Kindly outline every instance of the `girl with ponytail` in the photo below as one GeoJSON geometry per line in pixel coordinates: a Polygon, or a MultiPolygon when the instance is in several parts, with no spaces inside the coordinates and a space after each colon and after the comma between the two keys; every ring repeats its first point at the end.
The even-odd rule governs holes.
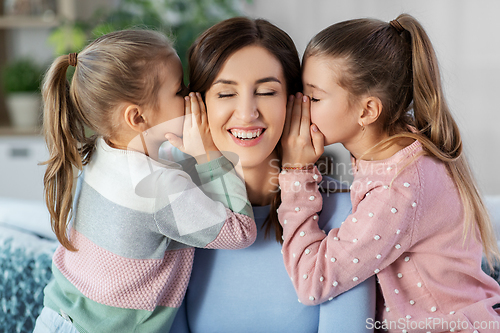
{"type": "Polygon", "coordinates": [[[382,319],[389,331],[406,332],[416,328],[426,331],[425,321],[433,317],[432,332],[450,331],[499,332],[500,316],[496,309],[500,300],[500,286],[480,269],[483,252],[492,264],[500,255],[489,218],[464,154],[459,130],[444,99],[437,60],[429,38],[417,20],[404,13],[389,23],[373,19],[355,19],[334,24],[317,34],[308,44],[303,59],[303,77],[304,94],[298,94],[288,110],[291,121],[287,122],[282,140],[284,166],[294,167],[280,174],[282,201],[279,211],[279,220],[284,229],[284,262],[301,301],[307,304],[316,304],[330,300],[376,274],[383,297],[378,304],[378,318],[370,323],[372,328],[382,328],[382,319]],[[317,226],[317,213],[321,208],[321,197],[316,189],[321,177],[312,165],[323,152],[323,146],[341,142],[351,153],[355,177],[351,189],[352,213],[339,228],[323,234],[317,226]]]}
{"type": "Polygon", "coordinates": [[[61,244],[54,253],[52,270],[54,278],[45,289],[44,309],[37,320],[34,332],[168,332],[184,296],[192,265],[195,247],[236,249],[248,246],[255,240],[256,230],[251,207],[246,198],[245,183],[235,174],[233,164],[215,148],[207,125],[206,114],[199,94],[192,93],[187,97],[180,60],[166,37],[158,32],[143,30],[124,30],[99,37],[78,54],[74,53],[57,58],[47,72],[43,86],[45,136],[50,155],[44,180],[46,201],[54,231],[61,244]],[[179,164],[158,158],[159,149],[166,136],[184,152],[195,157],[197,164],[196,169],[203,191],[198,188],[179,164]],[[70,84],[65,77],[69,66],[75,66],[75,71],[70,84]],[[78,186],[74,200],[72,195],[76,180],[78,170],[78,186]],[[94,136],[86,137],[87,130],[94,131],[94,136]]]}

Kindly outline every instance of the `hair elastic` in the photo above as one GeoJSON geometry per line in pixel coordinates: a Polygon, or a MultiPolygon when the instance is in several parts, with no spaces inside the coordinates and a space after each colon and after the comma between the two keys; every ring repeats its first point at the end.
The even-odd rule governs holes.
{"type": "Polygon", "coordinates": [[[402,33],[405,29],[404,28],[397,19],[390,21],[390,23],[389,23],[392,27],[396,29],[398,33],[402,33]]]}
{"type": "Polygon", "coordinates": [[[78,53],[69,53],[69,59],[68,61],[70,66],[76,67],[77,63],[77,61],[78,53]]]}

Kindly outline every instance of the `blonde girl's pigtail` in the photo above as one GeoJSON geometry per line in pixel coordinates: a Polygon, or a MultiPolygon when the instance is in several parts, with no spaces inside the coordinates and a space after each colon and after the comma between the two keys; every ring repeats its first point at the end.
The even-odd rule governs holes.
{"type": "Polygon", "coordinates": [[[49,160],[44,163],[47,167],[44,177],[45,199],[50,215],[52,228],[60,243],[69,250],[76,251],[76,249],[71,243],[67,235],[67,227],[71,216],[72,198],[72,191],[75,177],[74,168],[82,170],[82,160],[79,150],[81,139],[85,137],[83,124],[70,98],[69,84],[66,78],[67,69],[70,63],[70,56],[64,55],[57,58],[46,73],[42,88],[44,108],[43,124],[45,138],[50,156],[49,160]]]}
{"type": "Polygon", "coordinates": [[[421,25],[410,15],[402,14],[390,25],[398,29],[398,24],[411,35],[412,68],[413,78],[413,105],[414,124],[418,132],[419,139],[429,153],[447,164],[449,171],[457,186],[463,203],[465,216],[464,235],[464,243],[470,231],[474,238],[478,229],[486,256],[491,266],[494,259],[498,260],[500,256],[493,229],[488,213],[477,187],[476,182],[463,152],[462,141],[458,127],[452,116],[444,98],[441,85],[437,59],[430,40],[421,25]]]}

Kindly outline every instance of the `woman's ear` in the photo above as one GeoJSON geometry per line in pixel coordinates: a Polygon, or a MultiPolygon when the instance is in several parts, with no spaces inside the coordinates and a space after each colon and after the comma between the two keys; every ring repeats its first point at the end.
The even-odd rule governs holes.
{"type": "Polygon", "coordinates": [[[140,106],[133,104],[129,104],[125,109],[124,114],[123,112],[125,122],[130,128],[136,132],[142,132],[147,130],[147,122],[142,109],[140,106]]]}
{"type": "Polygon", "coordinates": [[[378,97],[370,96],[363,99],[361,105],[363,109],[359,121],[361,126],[366,126],[376,122],[380,115],[382,111],[383,106],[381,101],[378,97]]]}

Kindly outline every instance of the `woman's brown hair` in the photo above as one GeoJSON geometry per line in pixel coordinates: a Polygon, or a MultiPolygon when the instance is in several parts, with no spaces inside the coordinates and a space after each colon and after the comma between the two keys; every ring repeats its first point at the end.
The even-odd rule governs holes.
{"type": "Polygon", "coordinates": [[[72,191],[74,183],[74,169],[81,170],[91,159],[97,136],[101,136],[107,139],[116,137],[119,120],[118,109],[121,103],[130,102],[139,105],[149,106],[156,110],[158,91],[162,83],[160,73],[164,73],[166,59],[175,53],[168,39],[160,33],[146,30],[126,30],[109,33],[96,39],[77,55],[73,54],[60,56],[52,63],[45,76],[42,88],[44,111],[43,125],[46,143],[50,154],[44,178],[45,199],[51,218],[52,229],[63,246],[72,251],[76,250],[67,237],[67,227],[71,217],[72,199],[72,191]],[[70,64],[76,66],[70,85],[65,75],[70,64]],[[87,137],[86,128],[90,129],[95,135],[87,137]]]}
{"type": "MultiPolygon", "coordinates": [[[[203,96],[210,88],[225,62],[233,53],[247,46],[256,45],[264,48],[277,58],[281,64],[286,83],[287,94],[290,95],[302,90],[300,62],[296,47],[288,34],[266,20],[241,17],[236,17],[221,22],[213,26],[200,35],[188,51],[189,69],[189,90],[200,92],[203,96]]],[[[264,224],[266,237],[272,228],[275,232],[276,240],[281,243],[282,228],[279,223],[276,211],[281,202],[281,194],[278,190],[271,202],[271,211],[264,224]]],[[[281,163],[281,157],[280,144],[278,143],[276,150],[281,163]]]]}
{"type": "Polygon", "coordinates": [[[445,163],[458,188],[464,208],[465,215],[464,230],[464,242],[469,232],[474,236],[477,225],[485,253],[491,265],[492,259],[500,257],[491,222],[462,149],[462,142],[459,130],[446,103],[442,89],[437,59],[433,47],[427,34],[419,22],[409,14],[403,14],[389,23],[374,19],[358,19],[341,22],[328,27],[316,35],[309,43],[304,54],[304,61],[313,56],[327,56],[343,62],[343,73],[337,83],[349,92],[350,102],[355,103],[360,96],[367,94],[378,97],[382,102],[383,110],[379,120],[383,130],[391,136],[372,149],[382,149],[403,138],[411,138],[419,140],[423,145],[426,152],[445,163]]]}

